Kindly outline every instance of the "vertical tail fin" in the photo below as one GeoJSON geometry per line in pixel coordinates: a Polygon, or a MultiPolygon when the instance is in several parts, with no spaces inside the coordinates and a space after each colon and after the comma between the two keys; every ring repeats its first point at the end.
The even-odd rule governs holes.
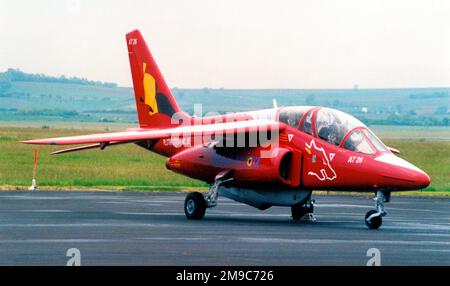
{"type": "Polygon", "coordinates": [[[180,112],[180,110],[147,46],[139,30],[134,30],[126,35],[127,45],[136,102],[138,116],[140,127],[145,128],[157,128],[168,127],[171,123],[171,117],[176,113],[180,112]]]}

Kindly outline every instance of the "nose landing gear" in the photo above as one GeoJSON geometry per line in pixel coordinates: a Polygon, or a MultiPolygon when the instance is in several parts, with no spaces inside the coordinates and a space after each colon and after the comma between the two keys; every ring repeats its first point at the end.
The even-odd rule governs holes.
{"type": "Polygon", "coordinates": [[[385,210],[384,209],[384,203],[390,201],[390,192],[382,191],[378,191],[376,192],[376,196],[374,199],[376,202],[376,210],[371,210],[366,214],[365,218],[365,222],[368,228],[371,229],[377,229],[381,226],[382,222],[382,217],[383,217],[387,214],[385,210]]]}
{"type": "Polygon", "coordinates": [[[217,203],[220,185],[225,182],[233,180],[233,178],[228,177],[230,173],[229,169],[219,173],[216,177],[214,183],[210,187],[209,191],[204,195],[198,192],[194,192],[190,193],[186,196],[184,207],[185,214],[188,219],[199,220],[203,219],[207,208],[216,207],[217,203]]]}

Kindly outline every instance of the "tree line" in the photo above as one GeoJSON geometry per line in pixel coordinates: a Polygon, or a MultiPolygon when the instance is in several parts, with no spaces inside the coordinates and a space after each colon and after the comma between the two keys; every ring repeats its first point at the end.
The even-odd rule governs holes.
{"type": "Polygon", "coordinates": [[[96,81],[89,80],[85,78],[73,77],[67,77],[63,75],[58,77],[55,77],[42,74],[25,73],[19,69],[15,69],[9,68],[8,70],[0,74],[0,91],[5,91],[11,87],[11,82],[37,82],[58,83],[75,84],[95,86],[112,88],[117,87],[116,83],[96,81]]]}

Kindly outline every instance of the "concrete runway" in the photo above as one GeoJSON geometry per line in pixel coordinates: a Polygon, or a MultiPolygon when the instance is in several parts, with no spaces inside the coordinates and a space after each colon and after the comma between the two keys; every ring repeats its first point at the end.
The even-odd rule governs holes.
{"type": "Polygon", "coordinates": [[[70,248],[78,248],[81,253],[81,265],[359,265],[364,266],[369,259],[366,255],[369,248],[379,248],[381,255],[381,265],[450,265],[450,199],[392,197],[392,201],[385,206],[388,214],[379,230],[368,230],[364,223],[364,215],[375,203],[367,197],[312,195],[316,200],[316,222],[291,222],[289,208],[274,207],[263,211],[220,197],[217,208],[208,209],[203,221],[190,221],[185,218],[183,208],[185,193],[122,192],[4,191],[0,194],[0,265],[65,265],[68,259],[65,252],[70,248]]]}

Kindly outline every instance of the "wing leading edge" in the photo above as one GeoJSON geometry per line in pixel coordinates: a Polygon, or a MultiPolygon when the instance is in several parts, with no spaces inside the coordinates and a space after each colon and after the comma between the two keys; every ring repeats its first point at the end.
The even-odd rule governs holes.
{"type": "MultiPolygon", "coordinates": [[[[285,129],[284,124],[270,120],[250,120],[243,121],[202,125],[184,126],[167,129],[160,129],[150,130],[146,129],[108,133],[63,137],[50,138],[21,141],[23,143],[27,144],[50,145],[70,145],[96,143],[97,144],[67,149],[66,150],[74,151],[101,147],[101,143],[114,144],[124,143],[144,140],[157,139],[162,139],[177,136],[203,136],[223,134],[231,134],[246,133],[266,131],[280,131],[285,129]]],[[[64,153],[65,149],[58,153],[64,153]]]]}

